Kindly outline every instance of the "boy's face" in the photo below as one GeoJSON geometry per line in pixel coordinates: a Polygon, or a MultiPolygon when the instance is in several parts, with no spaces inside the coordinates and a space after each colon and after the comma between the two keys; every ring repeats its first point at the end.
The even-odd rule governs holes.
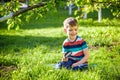
{"type": "Polygon", "coordinates": [[[66,29],[67,34],[69,39],[72,41],[74,41],[75,40],[78,33],[78,26],[68,26],[66,29]]]}

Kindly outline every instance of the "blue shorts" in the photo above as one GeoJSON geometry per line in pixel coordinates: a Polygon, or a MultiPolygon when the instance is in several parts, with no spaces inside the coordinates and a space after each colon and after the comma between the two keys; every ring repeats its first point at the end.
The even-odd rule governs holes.
{"type": "Polygon", "coordinates": [[[72,68],[72,66],[71,68],[72,64],[77,62],[77,61],[69,59],[67,62],[59,62],[59,63],[55,65],[55,69],[56,68],[62,69],[60,68],[65,67],[67,69],[78,70],[82,70],[88,68],[88,64],[86,63],[81,64],[72,68]]]}

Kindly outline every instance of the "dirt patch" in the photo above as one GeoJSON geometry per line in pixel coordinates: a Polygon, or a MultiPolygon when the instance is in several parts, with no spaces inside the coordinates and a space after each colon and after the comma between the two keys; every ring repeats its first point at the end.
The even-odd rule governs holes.
{"type": "Polygon", "coordinates": [[[16,69],[16,67],[12,65],[10,66],[0,66],[0,76],[4,76],[16,69]]]}

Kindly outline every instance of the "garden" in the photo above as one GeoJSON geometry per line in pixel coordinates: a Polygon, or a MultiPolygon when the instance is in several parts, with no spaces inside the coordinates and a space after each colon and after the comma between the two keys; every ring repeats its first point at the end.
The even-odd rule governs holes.
{"type": "MultiPolygon", "coordinates": [[[[54,68],[54,64],[55,64],[61,60],[62,56],[62,44],[64,40],[67,36],[63,29],[63,22],[67,17],[71,17],[68,15],[68,11],[63,9],[58,9],[55,13],[50,12],[44,16],[38,19],[36,19],[37,14],[30,18],[29,23],[24,20],[25,18],[22,19],[24,23],[25,24],[22,24],[20,28],[16,30],[13,28],[9,30],[8,30],[6,25],[5,22],[0,23],[0,80],[119,80],[120,78],[120,63],[119,65],[120,57],[120,19],[112,17],[113,18],[109,18],[109,16],[113,16],[107,12],[109,10],[104,10],[103,14],[103,18],[101,22],[98,22],[96,18],[96,12],[90,13],[88,14],[88,18],[86,19],[78,19],[79,25],[79,31],[78,35],[79,35],[85,39],[88,45],[90,58],[89,59],[89,66],[87,70],[81,71],[75,71],[64,69],[66,68],[60,69],[56,69],[54,68]],[[108,18],[105,17],[108,16],[108,18]]],[[[72,17],[76,17],[77,16],[71,15],[72,17]]]]}

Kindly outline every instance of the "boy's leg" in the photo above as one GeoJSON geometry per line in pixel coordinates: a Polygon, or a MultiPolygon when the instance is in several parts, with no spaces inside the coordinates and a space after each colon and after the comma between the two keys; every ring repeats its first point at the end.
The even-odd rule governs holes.
{"type": "Polygon", "coordinates": [[[83,70],[87,68],[88,68],[88,64],[84,63],[82,64],[81,64],[72,68],[72,70],[83,70]]]}
{"type": "Polygon", "coordinates": [[[70,69],[72,64],[73,64],[73,61],[69,60],[66,62],[60,62],[54,66],[56,69],[62,69],[60,68],[65,67],[66,69],[70,69]]]}
{"type": "Polygon", "coordinates": [[[72,64],[73,64],[72,60],[67,60],[69,61],[65,62],[63,66],[67,69],[71,69],[72,64]]]}

